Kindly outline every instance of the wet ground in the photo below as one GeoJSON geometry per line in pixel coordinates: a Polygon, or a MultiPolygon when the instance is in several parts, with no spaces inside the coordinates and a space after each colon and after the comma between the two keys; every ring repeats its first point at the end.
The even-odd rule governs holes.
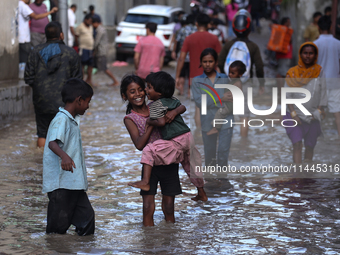
{"type": "MultiPolygon", "coordinates": [[[[94,236],[78,237],[71,227],[66,235],[45,235],[46,220],[47,196],[41,193],[42,183],[42,151],[35,148],[36,136],[34,115],[30,115],[0,127],[0,191],[1,195],[0,210],[0,254],[340,254],[340,227],[340,182],[335,178],[324,179],[318,178],[288,180],[256,178],[247,177],[228,180],[224,178],[207,178],[206,188],[209,199],[206,203],[190,201],[190,197],[196,192],[181,168],[180,175],[184,194],[176,197],[176,224],[168,224],[164,222],[160,206],[161,194],[156,195],[157,205],[155,216],[155,227],[142,228],[142,201],[138,190],[127,186],[127,182],[139,180],[141,166],[139,162],[141,153],[135,149],[125,128],[122,121],[125,114],[125,107],[119,95],[119,88],[106,86],[109,81],[104,75],[97,75],[94,79],[101,85],[95,91],[90,108],[81,121],[81,131],[88,173],[89,186],[88,195],[96,213],[96,232],[94,236]]],[[[250,130],[249,139],[240,139],[239,127],[235,127],[231,150],[230,165],[287,164],[292,163],[292,147],[283,127],[276,125],[273,129],[268,125],[261,129],[257,128],[250,130]]],[[[330,114],[323,124],[324,137],[319,139],[315,151],[315,163],[339,164],[340,143],[336,136],[334,120],[330,114]]],[[[270,103],[270,87],[266,94],[255,98],[256,107],[267,107],[270,103]]],[[[189,109],[184,115],[185,120],[189,122],[194,103],[181,96],[181,100],[189,109]]],[[[133,70],[131,66],[111,69],[118,78],[133,70]]],[[[203,150],[199,132],[195,133],[199,150],[203,150]]],[[[166,67],[164,70],[174,74],[173,67],[166,67]]],[[[279,118],[279,111],[272,115],[279,118]]],[[[268,74],[273,72],[269,69],[265,69],[268,74]]]]}

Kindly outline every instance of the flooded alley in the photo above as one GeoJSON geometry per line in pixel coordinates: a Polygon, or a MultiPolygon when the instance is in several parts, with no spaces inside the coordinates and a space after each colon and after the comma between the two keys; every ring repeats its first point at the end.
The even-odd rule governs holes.
{"type": "MultiPolygon", "coordinates": [[[[90,108],[81,121],[81,130],[88,173],[89,187],[88,194],[96,214],[96,232],[94,236],[79,237],[70,229],[66,235],[45,235],[46,220],[47,196],[41,193],[42,181],[42,151],[35,148],[35,122],[33,114],[3,126],[0,130],[0,174],[1,195],[0,234],[0,251],[6,254],[338,254],[340,247],[339,239],[340,209],[340,184],[338,179],[300,179],[281,181],[260,178],[224,179],[207,179],[206,188],[209,198],[208,202],[194,202],[189,199],[196,191],[187,178],[184,171],[180,170],[183,194],[177,197],[175,203],[175,214],[177,222],[173,224],[166,224],[163,220],[160,201],[161,197],[160,193],[156,196],[157,204],[155,216],[155,227],[142,228],[142,201],[138,190],[127,186],[127,182],[139,180],[141,166],[139,160],[142,153],[135,149],[122,121],[125,114],[125,107],[119,95],[119,88],[101,86],[96,89],[90,108]]],[[[265,130],[251,129],[248,140],[241,140],[237,126],[234,131],[230,157],[230,165],[252,165],[262,163],[291,163],[291,144],[282,126],[272,128],[268,126],[265,130]]],[[[323,163],[334,163],[339,157],[339,140],[334,140],[332,116],[324,124],[324,138],[319,139],[315,154],[315,161],[323,163]]],[[[180,98],[189,110],[184,116],[189,123],[189,113],[193,106],[193,102],[184,98],[180,98]]],[[[202,142],[198,142],[200,151],[203,151],[202,142]]]]}
{"type": "MultiPolygon", "coordinates": [[[[129,182],[139,180],[141,172],[141,152],[136,150],[123,123],[126,107],[120,96],[119,88],[106,86],[106,77],[98,75],[94,77],[100,84],[94,90],[94,94],[89,109],[81,119],[80,127],[81,131],[89,184],[88,195],[96,214],[96,231],[94,236],[77,237],[72,226],[65,235],[45,234],[48,197],[42,193],[42,163],[43,151],[36,148],[36,130],[34,114],[29,115],[0,126],[0,191],[1,195],[0,210],[0,254],[171,254],[340,254],[340,184],[337,173],[328,179],[316,178],[299,178],[295,179],[265,178],[244,175],[239,178],[207,178],[205,187],[209,198],[208,202],[195,202],[190,199],[197,191],[180,167],[180,175],[183,194],[176,197],[175,205],[176,224],[168,224],[163,219],[160,190],[156,196],[155,227],[142,227],[142,199],[137,189],[127,186],[129,182]]],[[[239,126],[235,126],[229,159],[230,164],[238,167],[265,164],[279,165],[292,163],[292,145],[282,125],[271,126],[267,124],[262,128],[251,128],[248,139],[241,139],[239,126]]],[[[329,114],[322,124],[324,136],[319,139],[315,149],[314,163],[327,164],[339,164],[340,141],[336,136],[334,117],[329,114]]],[[[202,138],[193,125],[191,116],[194,108],[194,102],[181,96],[179,98],[188,109],[183,118],[191,125],[199,150],[203,152],[202,138]]],[[[270,107],[271,101],[271,87],[267,86],[265,95],[255,97],[255,106],[259,109],[270,107]]],[[[111,70],[120,79],[134,68],[131,63],[128,67],[119,67],[111,70]]],[[[174,75],[174,68],[168,65],[164,70],[174,75]]],[[[281,118],[279,109],[272,115],[277,118],[281,118]]]]}

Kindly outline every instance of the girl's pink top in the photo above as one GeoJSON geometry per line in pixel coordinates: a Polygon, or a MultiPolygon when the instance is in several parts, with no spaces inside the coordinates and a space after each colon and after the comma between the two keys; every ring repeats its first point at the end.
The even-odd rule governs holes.
{"type": "MultiPolygon", "coordinates": [[[[144,115],[136,112],[132,110],[131,113],[125,116],[124,119],[127,118],[131,119],[136,125],[138,129],[139,133],[140,137],[141,136],[146,133],[145,132],[146,122],[149,116],[149,113],[148,115],[144,115]]],[[[154,127],[151,133],[149,138],[148,143],[151,143],[159,139],[161,139],[161,135],[158,128],[156,127],[154,127]]]]}
{"type": "Polygon", "coordinates": [[[228,21],[232,21],[235,15],[238,11],[238,4],[235,3],[234,6],[234,11],[233,8],[232,4],[228,4],[226,7],[226,14],[228,21]]]}

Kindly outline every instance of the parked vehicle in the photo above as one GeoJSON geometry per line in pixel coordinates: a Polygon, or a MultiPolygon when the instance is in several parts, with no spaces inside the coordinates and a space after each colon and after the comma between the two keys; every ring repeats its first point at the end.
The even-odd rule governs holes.
{"type": "Polygon", "coordinates": [[[134,48],[141,37],[146,36],[145,24],[148,22],[153,22],[158,24],[156,35],[163,43],[166,51],[165,63],[171,59],[170,43],[173,35],[173,31],[178,14],[183,8],[176,7],[157,5],[141,5],[136,7],[129,9],[126,15],[116,28],[117,32],[115,40],[116,52],[116,59],[121,61],[126,59],[127,56],[133,56],[134,52],[134,48]]]}

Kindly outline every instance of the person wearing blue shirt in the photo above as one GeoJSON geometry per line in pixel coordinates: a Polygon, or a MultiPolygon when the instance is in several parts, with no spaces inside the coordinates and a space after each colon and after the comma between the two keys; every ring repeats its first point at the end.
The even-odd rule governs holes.
{"type": "Polygon", "coordinates": [[[204,71],[202,75],[194,77],[192,81],[192,91],[194,100],[197,107],[201,109],[201,99],[203,94],[207,94],[206,90],[213,96],[215,97],[216,105],[214,99],[207,95],[207,111],[205,115],[200,114],[201,121],[202,139],[203,137],[205,160],[205,165],[208,166],[216,165],[216,163],[220,166],[228,166],[228,160],[231,141],[233,132],[233,128],[230,124],[234,119],[232,114],[228,115],[226,119],[227,123],[223,125],[219,133],[210,135],[206,135],[213,127],[213,120],[218,108],[223,106],[219,102],[215,94],[215,90],[222,100],[224,100],[226,96],[224,94],[224,89],[210,89],[214,88],[214,84],[229,84],[230,82],[226,74],[219,73],[215,70],[217,65],[217,52],[211,48],[206,48],[201,54],[200,60],[204,71]],[[218,140],[217,158],[216,159],[217,138],[218,140]]]}
{"type": "Polygon", "coordinates": [[[74,78],[67,81],[63,87],[61,94],[65,107],[60,107],[57,114],[51,122],[47,134],[43,157],[43,193],[47,193],[49,199],[47,215],[47,223],[46,232],[64,234],[72,223],[76,228],[76,232],[80,235],[86,235],[93,234],[95,229],[95,214],[86,193],[88,187],[87,174],[79,126],[79,115],[83,115],[89,107],[89,103],[92,97],[93,93],[91,86],[79,78],[74,78]]]}

